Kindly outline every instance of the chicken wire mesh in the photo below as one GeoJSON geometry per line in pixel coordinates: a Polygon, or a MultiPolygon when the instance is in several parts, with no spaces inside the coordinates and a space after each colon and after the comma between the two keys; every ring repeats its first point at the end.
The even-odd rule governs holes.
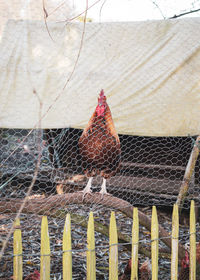
{"type": "MultiPolygon", "coordinates": [[[[1,211],[1,236],[1,241],[5,240],[15,218],[20,206],[27,194],[34,176],[39,154],[41,154],[40,164],[36,180],[28,196],[30,208],[34,200],[44,199],[41,209],[35,213],[24,207],[24,212],[20,215],[23,238],[23,251],[24,275],[27,275],[40,267],[40,238],[41,214],[47,214],[48,216],[51,245],[51,275],[60,280],[61,274],[60,268],[62,264],[62,236],[66,213],[70,213],[72,218],[73,262],[73,279],[83,279],[86,274],[86,227],[84,230],[83,223],[87,226],[89,211],[94,211],[95,221],[105,226],[109,226],[110,211],[113,210],[112,199],[108,196],[110,204],[106,207],[98,203],[96,199],[86,204],[83,198],[83,203],[78,205],[71,204],[70,200],[59,206],[55,199],[53,203],[45,202],[45,198],[60,196],[69,193],[81,191],[85,188],[87,180],[81,167],[79,155],[77,151],[78,143],[82,131],[72,129],[54,130],[35,130],[24,140],[29,132],[24,130],[11,130],[3,129],[1,139],[2,143],[1,162],[6,162],[1,167],[1,211]],[[11,212],[8,202],[11,198],[13,205],[11,212]],[[72,215],[79,215],[80,221],[72,215]]],[[[175,186],[183,180],[185,166],[180,164],[189,156],[194,144],[194,138],[189,137],[183,138],[178,138],[178,145],[176,138],[162,138],[166,151],[165,157],[160,156],[160,141],[151,138],[126,136],[120,135],[122,164],[117,174],[108,181],[107,191],[114,196],[126,200],[135,206],[149,206],[153,205],[171,207],[177,198],[178,192],[175,186]],[[176,153],[180,152],[180,158],[176,157],[177,161],[173,161],[173,165],[169,165],[170,161],[163,164],[162,160],[171,160],[172,152],[176,153]],[[137,158],[135,153],[131,156],[130,151],[132,146],[139,150],[137,158]],[[151,146],[157,147],[158,151],[148,155],[151,146]],[[127,147],[127,141],[131,143],[130,138],[134,142],[127,147]],[[138,144],[142,145],[142,157],[138,144]],[[163,185],[167,193],[163,194],[163,185]],[[136,187],[134,190],[134,182],[137,182],[136,187]],[[183,149],[188,154],[182,154],[183,149]],[[170,147],[176,144],[175,149],[170,147]],[[170,144],[169,149],[165,147],[170,144]]],[[[109,242],[108,237],[101,233],[96,232],[97,279],[107,279],[109,242]]],[[[130,256],[130,239],[119,242],[119,273],[123,271],[130,256]]],[[[131,236],[132,220],[118,210],[116,214],[118,230],[126,236],[131,236]]],[[[8,269],[12,264],[12,239],[10,239],[1,262],[2,271],[1,276],[12,277],[12,269],[8,274],[8,269]]],[[[140,225],[140,245],[150,251],[150,232],[140,225]]],[[[171,233],[171,211],[167,214],[158,211],[159,222],[167,231],[171,233]]],[[[169,279],[170,263],[169,258],[164,261],[160,260],[159,278],[169,279]]],[[[180,240],[182,244],[188,243],[190,235],[188,229],[189,223],[186,218],[185,225],[180,231],[180,240]]],[[[102,180],[99,176],[92,184],[92,192],[99,192],[102,180]]],[[[159,241],[161,251],[168,250],[161,237],[159,241]]],[[[151,207],[147,207],[141,210],[151,217],[151,207]]],[[[190,190],[189,194],[190,198],[196,198],[195,192],[190,190]]],[[[141,253],[140,264],[146,260],[141,253]]],[[[197,241],[199,238],[199,228],[197,224],[197,241]]],[[[189,208],[189,203],[185,203],[184,208],[189,208]]],[[[193,183],[195,187],[195,175],[193,183]]]]}
{"type": "MultiPolygon", "coordinates": [[[[67,128],[63,129],[34,130],[30,133],[28,130],[2,129],[1,133],[1,197],[23,198],[33,178],[39,154],[41,154],[40,164],[37,177],[32,193],[43,195],[52,195],[56,193],[69,192],[73,192],[83,190],[86,185],[88,178],[85,173],[85,169],[82,165],[78,143],[83,130],[67,128]]],[[[186,167],[195,143],[196,137],[146,137],[123,135],[119,135],[121,147],[121,160],[120,167],[116,175],[107,180],[107,191],[113,195],[128,201],[133,205],[158,206],[173,206],[177,199],[184,176],[186,167]]],[[[196,167],[193,174],[188,191],[187,201],[194,199],[198,206],[199,190],[199,164],[197,159],[196,167]]],[[[92,185],[92,191],[98,192],[102,183],[102,176],[96,176],[92,185]]],[[[185,203],[183,208],[188,208],[189,204],[185,203]]]]}
{"type": "MultiPolygon", "coordinates": [[[[111,66],[108,71],[85,71],[92,64],[93,56],[90,60],[90,53],[95,51],[96,46],[91,50],[87,50],[87,63],[80,62],[80,68],[69,66],[71,73],[79,72],[70,85],[71,74],[67,77],[63,64],[69,60],[59,60],[59,51],[63,52],[62,45],[66,46],[62,39],[63,33],[59,31],[53,54],[53,63],[51,59],[52,54],[48,48],[49,42],[32,29],[31,21],[27,25],[31,32],[22,34],[20,28],[13,39],[33,37],[45,42],[42,49],[34,46],[31,57],[34,68],[27,68],[27,61],[17,64],[6,73],[10,82],[11,91],[23,92],[23,86],[34,94],[35,98],[25,113],[20,115],[20,108],[14,113],[7,104],[7,100],[2,94],[2,111],[8,110],[11,121],[7,127],[0,124],[2,128],[0,132],[0,194],[1,212],[0,219],[1,247],[7,237],[17,213],[25,198],[29,200],[20,214],[24,248],[23,254],[24,276],[28,275],[34,268],[39,270],[40,260],[40,233],[41,215],[48,215],[51,244],[51,276],[61,280],[62,244],[62,236],[64,224],[63,212],[72,214],[73,266],[73,279],[83,279],[86,274],[86,232],[83,228],[82,221],[87,221],[90,210],[94,212],[96,221],[108,226],[110,213],[114,206],[111,196],[103,195],[108,204],[102,206],[96,198],[87,201],[87,194],[79,206],[70,199],[60,206],[56,203],[62,195],[83,191],[91,174],[85,174],[87,166],[81,157],[79,140],[98,103],[98,94],[104,85],[104,80],[116,80],[105,87],[105,93],[120,140],[120,159],[116,159],[116,173],[106,180],[106,188],[108,193],[135,206],[146,207],[141,209],[148,215],[152,215],[149,207],[155,205],[167,209],[172,207],[177,200],[193,148],[198,147],[196,140],[198,133],[198,123],[195,118],[194,130],[192,117],[198,113],[194,100],[187,99],[188,103],[182,100],[178,91],[171,101],[171,112],[165,116],[160,109],[166,106],[169,96],[156,98],[154,94],[149,98],[149,92],[156,92],[157,86],[148,83],[148,89],[141,101],[138,95],[146,80],[155,75],[156,70],[152,67],[151,72],[147,66],[144,76],[141,71],[132,73],[130,69],[133,65],[131,61],[127,70],[128,74],[120,76],[117,72],[123,65],[122,61],[115,69],[111,61],[115,59],[111,54],[110,45],[120,51],[121,45],[127,52],[134,42],[123,46],[123,39],[120,44],[115,32],[110,32],[109,39],[102,34],[104,55],[111,66]],[[43,121],[57,101],[51,93],[57,91],[59,98],[64,87],[69,88],[71,103],[57,111],[50,118],[54,125],[44,126],[43,121]],[[164,127],[179,126],[178,122],[183,116],[183,111],[187,116],[185,126],[192,128],[182,136],[158,136],[156,131],[164,127]],[[50,76],[36,76],[40,71],[33,58],[38,55],[42,65],[44,52],[51,68],[57,58],[60,68],[53,71],[50,76]],[[137,84],[134,104],[125,96],[118,100],[120,94],[109,94],[119,88],[124,94],[137,84]],[[50,85],[46,100],[40,91],[40,87],[46,89],[46,84],[40,84],[37,80],[45,79],[50,85]],[[39,211],[30,210],[32,203],[42,200],[43,203],[39,211]],[[149,118],[151,123],[156,123],[153,127],[155,135],[144,134],[149,125],[149,118]],[[12,75],[18,76],[20,72],[23,77],[15,81],[17,86],[13,88],[12,75]],[[129,120],[132,110],[136,112],[136,121],[129,120]],[[79,115],[84,118],[77,126],[74,121],[79,115]],[[87,92],[94,86],[96,89],[91,97],[87,92]],[[30,126],[38,129],[27,129],[27,121],[33,120],[30,126]],[[55,125],[57,118],[63,119],[59,127],[55,125]],[[132,129],[132,133],[122,133],[124,128],[132,129]],[[30,79],[26,72],[34,72],[34,78],[30,79]],[[178,104],[183,110],[176,110],[172,103],[178,104]],[[16,120],[18,129],[9,125],[16,120]],[[79,90],[83,97],[74,98],[79,90]],[[90,114],[85,108],[90,102],[90,114]],[[80,215],[82,220],[78,220],[73,214],[80,215]],[[58,115],[66,111],[65,118],[58,115]],[[121,110],[119,105],[126,103],[121,110]],[[81,84],[81,80],[87,81],[87,83],[81,84]],[[129,81],[136,79],[135,84],[129,81]],[[123,92],[126,84],[130,84],[123,92]],[[49,198],[54,198],[51,204],[49,198]]],[[[29,1],[22,6],[20,1],[13,1],[12,5],[1,2],[2,11],[7,11],[1,16],[2,42],[7,42],[6,46],[12,46],[13,33],[2,35],[18,25],[18,20],[36,20],[36,29],[42,28],[48,37],[54,35],[49,21],[50,34],[44,22],[44,15],[55,22],[66,21],[66,16],[71,19],[75,14],[71,6],[67,2],[47,1],[45,8],[38,2],[29,1]],[[7,19],[15,20],[8,28],[7,19]]],[[[199,64],[195,57],[190,65],[188,55],[192,49],[194,53],[199,53],[199,46],[191,41],[196,36],[197,28],[191,38],[191,32],[197,24],[189,26],[183,41],[188,43],[182,55],[186,65],[187,75],[170,78],[178,85],[185,88],[194,96],[199,87],[199,64]],[[192,85],[188,82],[193,78],[194,88],[190,91],[192,85]]],[[[97,260],[97,279],[108,279],[108,238],[101,233],[95,232],[97,260]]],[[[200,164],[198,156],[189,183],[187,195],[182,208],[189,211],[191,198],[195,200],[196,207],[199,208],[199,188],[200,164]]],[[[2,268],[0,277],[12,277],[12,238],[9,239],[0,264],[2,268]]],[[[131,235],[132,220],[119,211],[116,211],[118,229],[127,236],[131,235]]],[[[119,245],[119,271],[123,271],[130,256],[130,240],[119,245]]],[[[160,260],[159,278],[169,279],[170,261],[167,257],[164,261],[160,260]]],[[[164,62],[154,61],[156,65],[161,63],[161,69],[174,71],[173,60],[178,61],[178,66],[182,67],[181,60],[178,56],[164,62]]],[[[151,244],[149,233],[144,227],[140,226],[140,243],[149,250],[151,244]]],[[[163,214],[160,210],[159,221],[165,229],[171,232],[171,212],[163,214]]],[[[101,191],[102,178],[99,174],[93,178],[91,190],[95,193],[101,191]]],[[[186,226],[180,230],[180,241],[184,244],[189,241],[188,221],[186,217],[186,226]]],[[[103,162],[103,168],[113,160],[114,153],[107,149],[104,154],[107,162],[103,162]],[[109,152],[110,159],[106,158],[109,152]]],[[[72,53],[72,61],[76,67],[76,58],[82,58],[81,52],[72,53]]],[[[160,237],[160,250],[168,250],[160,237]]],[[[7,61],[3,56],[2,70],[6,71],[7,61]]],[[[17,98],[13,102],[21,105],[20,95],[16,94],[17,98]]],[[[26,58],[27,52],[20,52],[18,57],[26,58]]],[[[96,49],[96,55],[102,56],[102,49],[96,49]]],[[[90,36],[98,34],[96,25],[90,36]]],[[[8,57],[15,57],[15,52],[11,50],[8,57]]],[[[123,55],[125,60],[129,61],[129,53],[123,55]]],[[[4,86],[6,97],[11,93],[4,86]]],[[[144,55],[139,50],[138,61],[144,55]]],[[[197,240],[199,240],[199,228],[197,223],[197,240]]],[[[141,41],[147,36],[148,32],[141,36],[141,41]]],[[[170,82],[165,88],[172,90],[170,82]]],[[[92,146],[94,142],[88,142],[85,146],[92,146]]],[[[95,169],[102,169],[94,162],[95,169]]],[[[64,57],[69,56],[69,52],[64,52],[64,57]]],[[[77,44],[81,46],[81,41],[77,39],[77,44]]],[[[2,54],[6,54],[5,45],[2,54]]],[[[113,140],[113,134],[108,136],[113,140]]],[[[100,148],[93,147],[98,152],[100,148]]],[[[138,34],[142,33],[139,27],[138,34]]],[[[176,39],[181,39],[181,34],[176,39]]],[[[155,52],[150,52],[153,57],[155,52]]],[[[145,258],[141,257],[141,263],[145,258]]]]}

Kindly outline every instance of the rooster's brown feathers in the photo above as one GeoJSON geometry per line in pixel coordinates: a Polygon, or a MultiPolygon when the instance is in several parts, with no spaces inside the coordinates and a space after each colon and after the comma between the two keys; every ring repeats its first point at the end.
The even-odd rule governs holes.
{"type": "Polygon", "coordinates": [[[116,172],[119,166],[121,153],[120,144],[119,138],[115,129],[114,124],[112,118],[110,109],[105,98],[104,100],[104,106],[105,108],[104,115],[98,115],[97,108],[93,114],[88,124],[84,130],[79,140],[79,148],[82,159],[83,165],[82,165],[87,175],[87,176],[91,177],[99,174],[105,178],[115,175],[116,172]]]}

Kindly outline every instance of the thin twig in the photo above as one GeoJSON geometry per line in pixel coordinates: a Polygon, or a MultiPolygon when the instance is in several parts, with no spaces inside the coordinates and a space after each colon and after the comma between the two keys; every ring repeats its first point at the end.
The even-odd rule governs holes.
{"type": "Polygon", "coordinates": [[[99,2],[103,1],[102,0],[98,0],[95,2],[90,6],[88,6],[88,8],[84,10],[84,11],[77,15],[69,19],[61,21],[57,21],[60,22],[69,22],[74,20],[78,18],[83,14],[85,13],[99,2]]]}
{"type": "Polygon", "coordinates": [[[99,13],[99,21],[101,21],[101,18],[102,10],[107,0],[104,0],[103,4],[101,6],[99,13]]]}
{"type": "Polygon", "coordinates": [[[192,10],[178,14],[179,15],[174,15],[174,16],[169,18],[169,19],[173,19],[184,16],[185,15],[186,15],[198,12],[199,10],[200,12],[200,8],[194,10],[192,10]]]}
{"type": "Polygon", "coordinates": [[[153,4],[159,11],[163,18],[163,19],[167,19],[166,18],[162,11],[160,7],[156,2],[157,1],[151,1],[153,4]]]}
{"type": "Polygon", "coordinates": [[[48,16],[52,15],[52,14],[65,4],[66,1],[64,1],[59,5],[55,8],[55,9],[50,12],[49,12],[48,16]]]}
{"type": "Polygon", "coordinates": [[[86,6],[84,19],[83,24],[83,29],[81,39],[79,50],[76,60],[74,64],[73,70],[72,71],[63,88],[63,90],[64,90],[71,79],[75,71],[76,67],[78,63],[78,62],[81,52],[83,45],[84,37],[85,33],[86,21],[87,17],[88,5],[88,0],[86,0],[86,6]]]}
{"type": "Polygon", "coordinates": [[[49,28],[48,30],[47,19],[48,15],[47,11],[45,7],[45,0],[43,0],[43,5],[44,19],[45,25],[49,36],[53,42],[55,42],[50,33],[49,28]]]}
{"type": "MultiPolygon", "coordinates": [[[[86,1],[86,8],[85,13],[83,30],[81,40],[81,42],[77,57],[72,71],[63,88],[63,89],[56,97],[53,101],[51,105],[47,108],[46,112],[41,116],[41,118],[33,127],[20,143],[22,145],[28,137],[38,125],[41,120],[44,119],[49,112],[53,106],[57,101],[63,93],[65,88],[69,82],[73,75],[75,71],[79,59],[83,44],[83,41],[85,33],[86,20],[88,7],[88,1],[86,1]]],[[[10,154],[0,165],[0,167],[2,167],[14,153],[18,150],[20,146],[19,146],[15,148],[10,154]]],[[[52,38],[48,29],[48,27],[46,23],[45,3],[44,1],[46,0],[43,0],[43,4],[44,16],[45,24],[48,32],[51,38],[52,38]]],[[[98,2],[102,0],[98,0],[93,5],[93,6],[98,2]]],[[[54,41],[53,38],[52,40],[54,41]]]]}
{"type": "MultiPolygon", "coordinates": [[[[41,134],[39,134],[38,137],[38,158],[37,160],[33,178],[31,183],[29,187],[25,197],[22,202],[20,207],[16,215],[15,220],[19,218],[27,202],[29,196],[36,181],[40,165],[41,161],[42,150],[41,147],[41,134]]],[[[8,242],[13,232],[15,226],[14,225],[14,221],[3,243],[0,253],[0,260],[1,260],[8,242]]],[[[39,103],[40,107],[39,114],[39,119],[41,119],[42,105],[40,98],[35,90],[33,90],[33,93],[37,96],[39,103]]],[[[41,129],[40,130],[41,132],[41,129]]]]}
{"type": "MultiPolygon", "coordinates": [[[[38,160],[36,166],[33,178],[31,183],[26,194],[26,197],[25,197],[15,218],[15,220],[18,219],[23,210],[24,207],[28,199],[28,195],[29,196],[34,185],[37,177],[40,163],[41,159],[41,152],[38,156],[38,160]]],[[[12,225],[12,226],[9,231],[3,244],[0,254],[0,261],[3,255],[8,242],[14,229],[14,221],[12,225]]]]}

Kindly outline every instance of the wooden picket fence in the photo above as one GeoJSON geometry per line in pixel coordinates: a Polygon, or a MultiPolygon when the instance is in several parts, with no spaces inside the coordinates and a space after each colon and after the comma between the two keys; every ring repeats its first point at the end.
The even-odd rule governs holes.
{"type": "MultiPolygon", "coordinates": [[[[111,212],[109,231],[109,280],[118,280],[118,239],[116,221],[114,212],[111,212]]],[[[49,238],[47,217],[43,215],[41,227],[41,252],[40,275],[40,280],[45,280],[50,279],[50,242],[49,238]]],[[[71,233],[71,225],[70,214],[67,214],[63,234],[63,280],[72,280],[72,256],[71,233]]],[[[96,260],[95,249],[94,222],[93,213],[90,211],[87,233],[87,280],[96,280],[96,260]]],[[[171,261],[171,279],[176,280],[178,279],[178,258],[179,218],[178,207],[175,203],[173,210],[172,221],[172,231],[171,240],[172,244],[171,261]]],[[[152,279],[153,280],[158,280],[158,257],[159,235],[159,228],[156,208],[154,205],[152,209],[151,244],[152,279]]],[[[23,256],[22,247],[22,239],[19,218],[15,222],[16,228],[14,232],[13,241],[14,260],[13,261],[14,279],[21,280],[23,277],[23,269],[22,260],[23,256]]],[[[194,200],[192,201],[190,211],[190,280],[196,280],[196,233],[195,210],[194,200]]],[[[133,214],[132,239],[132,261],[131,280],[138,279],[138,253],[139,231],[138,209],[134,207],[133,214]]]]}

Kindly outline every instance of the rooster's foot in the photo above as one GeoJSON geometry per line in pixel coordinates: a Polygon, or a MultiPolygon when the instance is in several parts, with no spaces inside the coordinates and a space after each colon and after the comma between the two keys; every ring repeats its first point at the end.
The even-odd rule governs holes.
{"type": "Polygon", "coordinates": [[[99,192],[102,196],[102,200],[103,198],[103,197],[105,194],[108,195],[109,195],[109,194],[106,189],[106,180],[107,179],[103,178],[103,181],[100,192],[99,192]]]}
{"type": "Polygon", "coordinates": [[[90,194],[91,195],[92,193],[91,189],[92,185],[91,184],[93,177],[90,177],[86,186],[82,192],[83,192],[83,201],[86,194],[90,194]]]}
{"type": "Polygon", "coordinates": [[[106,191],[101,190],[99,193],[101,194],[102,200],[104,196],[105,195],[111,195],[106,191]]]}

